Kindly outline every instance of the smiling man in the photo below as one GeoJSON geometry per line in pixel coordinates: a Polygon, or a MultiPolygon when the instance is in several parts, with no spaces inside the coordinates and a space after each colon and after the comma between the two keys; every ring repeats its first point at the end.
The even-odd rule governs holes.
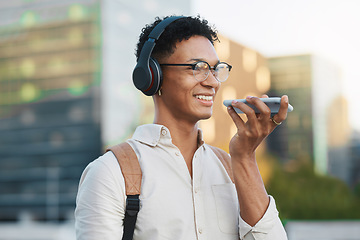
{"type": "MultiPolygon", "coordinates": [[[[141,33],[137,47],[138,63],[133,75],[135,86],[147,95],[152,95],[155,107],[155,115],[153,124],[138,126],[132,138],[126,141],[134,151],[141,167],[142,181],[140,198],[141,202],[133,236],[133,240],[182,239],[186,240],[201,239],[225,240],[230,239],[256,239],[279,240],[288,239],[278,216],[274,199],[267,194],[256,163],[255,151],[259,144],[273,131],[277,124],[286,119],[288,103],[287,95],[282,97],[279,113],[272,117],[269,108],[257,97],[248,97],[247,101],[256,106],[261,112],[256,115],[253,110],[241,102],[233,102],[232,106],[240,109],[246,114],[248,121],[244,122],[231,106],[228,112],[238,130],[229,143],[230,155],[203,142],[201,130],[197,127],[199,120],[211,118],[213,104],[220,86],[229,76],[231,66],[218,58],[213,43],[218,40],[216,31],[204,20],[197,17],[166,17],[146,26],[141,33]],[[222,163],[225,158],[229,165],[222,163]],[[149,68],[150,78],[146,73],[149,68]]],[[[126,202],[124,178],[113,152],[108,152],[88,165],[84,171],[80,183],[75,214],[76,220],[77,239],[121,239],[123,235],[123,226],[126,202]]]]}

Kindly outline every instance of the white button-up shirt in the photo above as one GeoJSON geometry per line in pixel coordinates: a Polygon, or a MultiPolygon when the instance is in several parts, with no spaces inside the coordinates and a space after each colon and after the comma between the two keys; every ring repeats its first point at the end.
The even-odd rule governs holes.
{"type": "MultiPolygon", "coordinates": [[[[128,140],[137,155],[142,171],[142,180],[140,200],[141,204],[134,233],[134,240],[161,240],[165,239],[198,240],[236,240],[240,239],[273,240],[282,240],[287,239],[286,234],[279,218],[274,199],[270,196],[270,205],[262,218],[253,228],[242,220],[239,213],[239,204],[235,187],[222,164],[208,145],[202,144],[194,154],[192,163],[193,177],[191,178],[186,163],[179,150],[172,142],[169,130],[164,126],[152,124],[137,127],[132,139],[128,140]]],[[[75,212],[77,240],[106,240],[121,240],[123,232],[123,221],[125,213],[126,200],[124,179],[117,161],[112,152],[108,152],[88,165],[81,177],[77,198],[77,204],[75,212]]],[[[201,139],[201,130],[199,135],[201,139]]]]}

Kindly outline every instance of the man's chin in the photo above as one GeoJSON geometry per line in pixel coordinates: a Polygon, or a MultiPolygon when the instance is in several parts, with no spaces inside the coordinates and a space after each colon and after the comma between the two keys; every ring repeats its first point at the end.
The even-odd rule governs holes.
{"type": "Polygon", "coordinates": [[[212,112],[208,114],[204,114],[203,117],[202,115],[200,120],[205,120],[209,119],[212,115],[212,112]]]}

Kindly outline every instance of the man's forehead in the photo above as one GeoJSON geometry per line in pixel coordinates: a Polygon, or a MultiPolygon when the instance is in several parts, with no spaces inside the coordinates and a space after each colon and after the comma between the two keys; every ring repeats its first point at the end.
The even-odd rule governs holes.
{"type": "Polygon", "coordinates": [[[202,36],[194,36],[190,38],[189,39],[177,42],[175,46],[173,54],[171,54],[170,58],[181,58],[182,61],[190,62],[203,61],[218,61],[218,57],[216,53],[215,49],[211,42],[206,38],[202,36]]]}

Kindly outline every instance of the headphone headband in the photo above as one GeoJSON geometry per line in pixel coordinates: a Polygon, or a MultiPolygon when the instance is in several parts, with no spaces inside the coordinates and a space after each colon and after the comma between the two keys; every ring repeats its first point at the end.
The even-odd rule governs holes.
{"type": "Polygon", "coordinates": [[[156,44],[156,42],[164,31],[167,26],[176,20],[185,17],[183,16],[172,16],[163,20],[155,26],[153,30],[149,33],[148,40],[144,44],[141,50],[137,64],[133,72],[133,81],[136,88],[140,90],[146,95],[150,96],[155,94],[160,88],[162,81],[162,76],[161,69],[159,65],[155,59],[151,58],[152,52],[156,44]]]}
{"type": "Polygon", "coordinates": [[[149,35],[149,39],[151,38],[157,40],[158,40],[161,35],[164,31],[166,27],[174,21],[181,18],[184,18],[184,16],[172,16],[163,20],[158,24],[156,25],[149,35]]]}

